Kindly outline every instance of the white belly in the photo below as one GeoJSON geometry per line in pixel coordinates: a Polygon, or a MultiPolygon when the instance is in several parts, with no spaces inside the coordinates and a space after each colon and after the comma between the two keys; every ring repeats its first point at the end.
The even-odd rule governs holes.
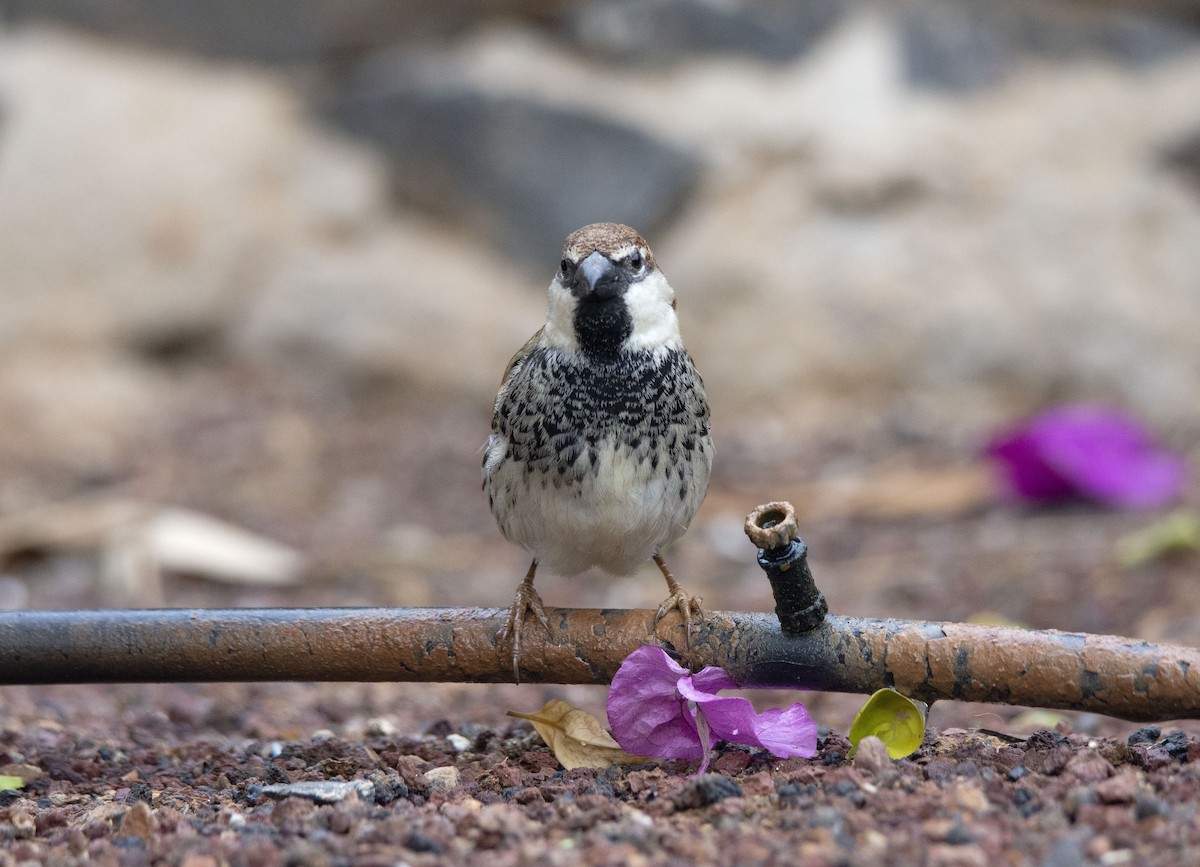
{"type": "MultiPolygon", "coordinates": [[[[505,537],[525,548],[547,569],[568,576],[596,566],[616,575],[629,575],[664,545],[682,535],[703,499],[709,475],[711,448],[684,465],[670,466],[662,459],[654,469],[648,457],[639,458],[629,449],[602,442],[596,446],[597,462],[571,480],[570,468],[561,478],[555,472],[526,474],[521,464],[504,459],[504,441],[493,435],[485,465],[485,485],[493,500],[493,509],[505,537]]],[[[585,453],[579,461],[591,462],[585,453]]]]}

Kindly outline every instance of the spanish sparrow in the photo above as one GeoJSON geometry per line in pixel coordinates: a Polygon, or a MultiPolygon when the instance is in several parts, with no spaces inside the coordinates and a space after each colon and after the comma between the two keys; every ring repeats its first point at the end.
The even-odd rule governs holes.
{"type": "Polygon", "coordinates": [[[709,408],[701,378],[682,344],[673,292],[645,241],[630,227],[609,222],[582,227],[565,240],[557,273],[550,284],[547,322],[512,358],[497,397],[483,464],[483,487],[504,537],[529,551],[534,557],[499,637],[512,640],[514,675],[519,681],[520,636],[528,612],[549,630],[542,602],[532,583],[538,564],[568,576],[596,566],[614,575],[630,575],[646,560],[653,559],[666,579],[669,595],[657,610],[655,623],[673,608],[680,610],[689,643],[693,616],[702,616],[701,599],[683,592],[658,552],[683,534],[706,494],[713,454],[709,408]]]}

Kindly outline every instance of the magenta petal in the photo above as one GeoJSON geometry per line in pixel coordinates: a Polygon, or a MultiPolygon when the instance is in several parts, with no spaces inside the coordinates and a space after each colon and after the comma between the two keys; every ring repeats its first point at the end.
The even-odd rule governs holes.
{"type": "Polygon", "coordinates": [[[705,755],[692,713],[677,691],[677,684],[688,675],[688,671],[676,663],[659,647],[643,645],[625,659],[613,678],[607,701],[607,714],[614,737],[623,749],[633,754],[663,758],[700,759],[705,755]]]}
{"type": "Polygon", "coordinates": [[[1024,431],[991,441],[986,452],[1000,461],[1000,467],[1006,487],[1020,499],[1035,501],[1050,501],[1063,499],[1077,493],[1076,485],[1055,470],[1042,458],[1040,441],[1024,431]]]}
{"type": "Polygon", "coordinates": [[[1104,502],[1121,507],[1136,508],[1160,505],[1176,495],[1184,482],[1185,466],[1181,458],[1155,446],[1149,434],[1135,422],[1115,411],[1099,407],[1080,406],[1056,414],[1043,424],[1042,447],[1046,461],[1064,475],[1074,480],[1080,491],[1104,502]]]}
{"type": "Polygon", "coordinates": [[[1140,424],[1117,410],[1095,405],[1070,405],[1049,410],[1024,426],[992,441],[987,452],[1000,459],[1010,489],[1025,500],[1045,501],[1079,494],[1121,508],[1142,508],[1160,505],[1177,496],[1186,478],[1184,459],[1155,445],[1149,433],[1140,424]]]}
{"type": "Polygon", "coordinates": [[[695,691],[714,695],[723,689],[737,689],[738,685],[722,668],[715,666],[707,666],[689,678],[691,689],[695,691]]]}
{"type": "MultiPolygon", "coordinates": [[[[770,708],[757,715],[754,727],[755,743],[780,758],[800,757],[813,758],[817,751],[817,726],[801,703],[795,703],[786,708],[770,708]]],[[[742,743],[751,744],[750,740],[742,739],[742,743]]]]}
{"type": "Polygon", "coordinates": [[[703,715],[713,736],[728,741],[763,748],[780,758],[811,757],[816,754],[817,728],[802,704],[796,703],[785,709],[770,709],[760,714],[755,711],[749,700],[741,697],[723,697],[695,689],[694,678],[680,680],[678,687],[680,694],[686,699],[696,702],[699,713],[703,715]]]}

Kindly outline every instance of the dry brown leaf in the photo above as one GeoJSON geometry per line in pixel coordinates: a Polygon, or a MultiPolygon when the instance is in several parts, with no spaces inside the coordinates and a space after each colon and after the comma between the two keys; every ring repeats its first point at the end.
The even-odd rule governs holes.
{"type": "Polygon", "coordinates": [[[645,762],[651,759],[624,752],[597,718],[563,700],[551,699],[536,713],[508,711],[506,715],[530,721],[538,733],[548,745],[561,765],[568,770],[580,767],[606,768],[611,764],[625,764],[645,762]]]}
{"type": "MultiPolygon", "coordinates": [[[[798,520],[807,521],[842,519],[885,520],[928,517],[948,518],[968,514],[983,508],[995,498],[994,482],[989,466],[978,465],[937,468],[900,466],[896,467],[876,464],[853,474],[793,484],[789,498],[795,505],[798,520]]],[[[744,514],[745,494],[741,492],[710,491],[705,502],[708,513],[726,512],[736,515],[744,514]]]]}
{"type": "Polygon", "coordinates": [[[827,479],[814,482],[795,500],[806,505],[806,518],[846,516],[868,519],[895,519],[932,516],[947,517],[969,513],[994,499],[994,489],[989,467],[974,465],[966,467],[934,468],[879,468],[861,476],[827,479]]]}

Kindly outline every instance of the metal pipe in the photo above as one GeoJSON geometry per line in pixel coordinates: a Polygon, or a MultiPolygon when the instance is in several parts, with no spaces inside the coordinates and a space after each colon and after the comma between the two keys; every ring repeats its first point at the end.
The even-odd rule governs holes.
{"type": "MultiPolygon", "coordinates": [[[[811,576],[790,503],[774,502],[759,507],[747,517],[746,530],[775,591],[778,616],[735,612],[706,612],[688,648],[677,613],[657,621],[653,610],[548,609],[550,629],[528,628],[522,636],[520,679],[535,682],[607,684],[625,657],[644,643],[660,643],[691,666],[720,665],[742,687],[774,687],[865,693],[887,686],[926,702],[947,699],[1085,710],[1140,721],[1200,717],[1200,650],[1108,636],[931,622],[832,617],[811,576]]],[[[510,647],[496,638],[507,621],[508,609],[450,608],[37,611],[0,613],[0,684],[241,681],[401,681],[502,682],[512,679],[510,647]]]]}
{"type": "MultiPolygon", "coordinates": [[[[933,622],[827,617],[822,625],[802,635],[784,635],[774,615],[708,611],[685,655],[679,617],[666,616],[655,631],[653,610],[547,609],[552,630],[529,629],[524,636],[521,677],[524,681],[605,685],[627,654],[648,641],[662,644],[694,667],[719,664],[741,685],[868,693],[887,685],[924,702],[947,699],[1085,710],[1138,721],[1200,717],[1200,650],[1107,636],[933,622]]],[[[312,680],[501,682],[512,680],[511,655],[495,636],[507,618],[506,609],[337,608],[331,609],[275,609],[4,612],[0,616],[0,684],[312,680]]]]}

